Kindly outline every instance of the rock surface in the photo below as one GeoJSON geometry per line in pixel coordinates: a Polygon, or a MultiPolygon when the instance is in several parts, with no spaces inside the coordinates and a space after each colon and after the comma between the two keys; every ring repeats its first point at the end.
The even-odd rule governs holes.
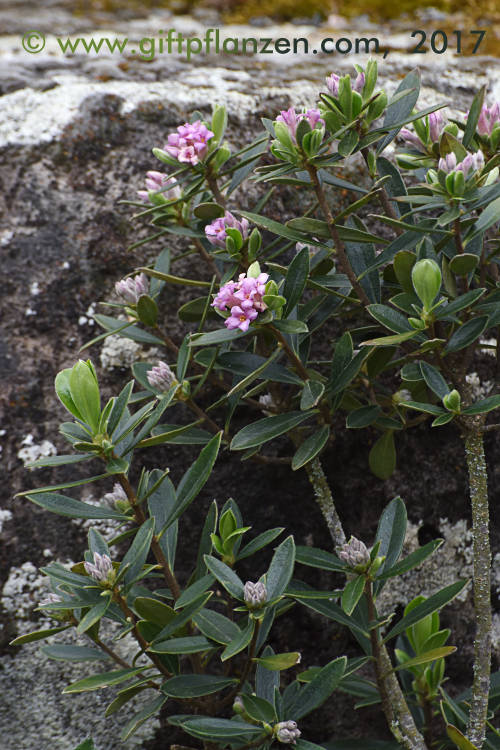
{"type": "MultiPolygon", "coordinates": [[[[129,223],[131,208],[117,205],[120,199],[133,199],[146,170],[155,166],[150,147],[163,144],[166,134],[198,108],[208,116],[212,103],[226,103],[230,114],[229,140],[235,145],[251,139],[260,129],[260,118],[292,105],[312,104],[327,72],[349,69],[366,57],[314,55],[198,56],[189,62],[179,56],[161,55],[148,63],[131,54],[63,55],[50,33],[96,36],[93,32],[135,39],[158,36],[161,28],[202,36],[208,23],[162,12],[144,18],[74,16],[63,4],[47,3],[28,24],[47,35],[45,50],[28,55],[20,46],[30,2],[1,6],[0,25],[8,34],[0,38],[0,193],[2,281],[0,300],[0,457],[8,483],[2,483],[0,507],[13,515],[2,515],[0,574],[2,584],[27,562],[41,567],[47,548],[58,560],[74,559],[85,547],[84,529],[40,511],[21,499],[13,500],[14,492],[68,478],[64,471],[28,474],[18,454],[27,435],[32,434],[30,446],[52,441],[61,449],[56,427],[62,414],[53,394],[53,376],[78,357],[79,347],[95,335],[88,307],[108,297],[117,278],[156,254],[160,248],[148,246],[146,256],[126,251],[138,229],[129,223]]],[[[454,458],[461,445],[451,432],[443,448],[443,437],[430,434],[423,448],[424,427],[403,440],[401,466],[419,466],[416,472],[401,469],[385,485],[365,476],[369,437],[349,434],[327,458],[328,472],[349,532],[361,528],[370,540],[382,505],[398,492],[407,499],[410,516],[437,536],[441,507],[453,523],[466,515],[466,482],[454,458]],[[438,476],[428,450],[441,453],[438,476]]],[[[71,750],[87,729],[77,717],[85,703],[58,695],[66,682],[76,678],[77,667],[63,667],[35,654],[35,646],[17,653],[6,645],[19,629],[18,614],[4,603],[3,610],[0,728],[4,750],[31,750],[35,747],[71,750]],[[42,687],[28,689],[34,674],[42,687]],[[45,718],[50,729],[44,735],[41,728],[45,718]]],[[[225,27],[226,36],[307,37],[313,45],[326,36],[378,36],[390,53],[380,64],[381,81],[396,81],[418,63],[422,72],[421,106],[448,99],[456,110],[467,110],[475,90],[485,83],[500,98],[500,61],[491,58],[409,53],[413,41],[402,24],[380,29],[362,20],[350,27],[340,18],[322,26],[225,27]]],[[[299,500],[311,494],[303,476],[290,478],[286,470],[263,470],[261,478],[273,503],[256,513],[252,492],[252,468],[229,457],[199,501],[206,505],[214,495],[223,501],[233,493],[257,530],[285,521],[300,543],[329,544],[311,500],[305,514],[299,500]]],[[[331,634],[303,615],[294,629],[280,634],[311,657],[331,649],[331,634]],[[298,627],[314,630],[317,647],[297,645],[298,627]]],[[[101,724],[102,700],[98,701],[91,721],[99,750],[119,748],[118,729],[101,724]]],[[[340,718],[326,715],[323,728],[339,736],[357,736],[358,718],[340,718]]],[[[189,453],[176,447],[165,456],[177,480],[189,453]]],[[[490,437],[492,495],[498,499],[498,443],[490,437]]],[[[107,388],[117,387],[127,374],[126,368],[115,368],[102,375],[107,388]]],[[[140,738],[144,748],[165,747],[152,725],[140,738]]],[[[27,583],[26,620],[33,620],[37,599],[27,583]]],[[[186,534],[197,537],[197,520],[187,518],[186,534]]],[[[281,217],[290,207],[277,199],[272,209],[281,217]]],[[[90,353],[97,361],[100,349],[95,346],[90,353]]],[[[462,622],[463,637],[472,637],[462,622]]]]}

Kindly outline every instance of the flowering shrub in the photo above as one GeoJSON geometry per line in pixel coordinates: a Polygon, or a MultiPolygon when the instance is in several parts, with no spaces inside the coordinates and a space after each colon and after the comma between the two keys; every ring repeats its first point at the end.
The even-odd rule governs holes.
{"type": "MultiPolygon", "coordinates": [[[[340,689],[360,699],[359,707],[380,703],[396,746],[410,750],[496,748],[499,734],[491,722],[499,707],[498,674],[490,681],[491,622],[488,496],[483,440],[489,413],[500,407],[497,391],[477,400],[470,386],[469,368],[478,349],[500,324],[497,226],[500,221],[499,104],[485,105],[483,90],[474,98],[467,116],[448,123],[439,105],[418,111],[419,72],[410,72],[391,95],[377,87],[377,65],[371,60],[355,77],[330,75],[315,109],[285,111],[264,122],[265,133],[233,154],[225,139],[227,119],[224,107],[216,107],[209,123],[197,112],[153,154],[170,169],[169,175],[149,171],[137,215],[152,224],[151,242],[172,234],[187,238],[184,256],[199,256],[192,279],[173,274],[172,267],[179,255],[169,249],[115,285],[120,317],[94,315],[104,332],[92,344],[117,331],[130,339],[166,348],[164,360],[133,365],[134,379],[103,405],[93,363],[81,361],[56,376],[56,392],[73,419],[60,428],[75,453],[42,459],[34,466],[100,461],[113,488],[102,505],[92,506],[61,493],[62,485],[23,493],[42,508],[71,517],[117,519],[124,529],[116,539],[106,540],[92,528],[84,560],[69,570],[54,562],[45,569],[54,593],[39,605],[59,623],[55,628],[20,637],[14,643],[42,639],[73,626],[120,667],[68,685],[68,693],[125,683],[107,712],[118,710],[138,691],[153,690],[155,696],[138,716],[128,719],[122,736],[128,737],[141,722],[164,707],[168,720],[208,748],[268,748],[274,743],[291,744],[302,750],[322,748],[306,739],[299,721],[340,689]],[[468,585],[459,579],[429,597],[411,600],[401,617],[379,615],[376,601],[383,587],[440,551],[438,539],[401,558],[407,523],[405,504],[398,496],[383,511],[374,540],[347,539],[320,460],[341,426],[370,430],[377,436],[366,462],[377,477],[387,479],[395,470],[397,436],[430,417],[435,428],[451,423],[463,438],[469,477],[474,540],[475,652],[471,691],[452,697],[445,688],[449,630],[440,628],[439,612],[468,585]],[[211,506],[201,528],[197,564],[182,585],[175,574],[180,521],[213,472],[221,445],[249,461],[305,469],[332,539],[333,551],[297,546],[290,535],[275,548],[269,568],[245,583],[239,562],[275,542],[284,529],[271,529],[242,543],[249,531],[234,500],[211,506]],[[360,657],[337,657],[323,665],[309,665],[284,681],[279,674],[299,664],[299,652],[275,653],[267,642],[274,622],[297,604],[349,629],[360,648],[360,657]],[[176,488],[164,470],[135,472],[136,451],[177,442],[203,446],[176,488]],[[284,224],[266,215],[269,191],[250,207],[234,195],[248,178],[277,190],[283,184],[300,191],[303,213],[284,224]],[[174,341],[163,324],[158,301],[166,284],[204,290],[177,309],[186,335],[174,341]],[[136,639],[141,657],[127,664],[99,636],[99,621],[107,617],[136,639]],[[318,568],[333,575],[328,591],[313,588],[293,577],[296,565],[318,568]],[[335,172],[351,158],[365,175],[361,185],[335,172]],[[161,422],[174,403],[194,418],[175,424],[161,422]],[[332,199],[338,188],[354,197],[341,211],[332,199]],[[383,154],[396,142],[395,159],[383,154]],[[216,388],[217,397],[203,409],[204,402],[216,388]],[[234,428],[236,412],[245,425],[234,428]]],[[[61,656],[57,646],[47,646],[46,653],[61,656]]],[[[77,645],[67,658],[78,659],[77,645]]]]}

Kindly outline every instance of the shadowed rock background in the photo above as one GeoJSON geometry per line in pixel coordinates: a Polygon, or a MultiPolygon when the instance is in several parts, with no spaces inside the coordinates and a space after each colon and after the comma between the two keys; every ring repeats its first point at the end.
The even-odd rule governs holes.
{"type": "MultiPolygon", "coordinates": [[[[45,513],[14,494],[32,487],[78,477],[78,468],[29,472],[22,463],[42,452],[64,450],[56,428],[65,415],[52,390],[55,374],[78,359],[80,347],[97,333],[90,315],[103,310],[98,302],[111,299],[114,281],[155,256],[166,244],[150,244],[132,253],[126,248],[146,231],[139,222],[131,223],[132,209],[117,202],[134,198],[146,171],[157,167],[150,148],[163,145],[167,135],[196,109],[209,115],[212,103],[225,103],[229,112],[228,140],[236,147],[251,140],[261,129],[260,119],[293,105],[312,104],[328,72],[351,71],[353,62],[364,63],[366,55],[197,56],[189,62],[181,56],[164,54],[147,61],[134,54],[62,55],[52,34],[138,40],[174,28],[188,36],[202,36],[207,27],[256,15],[250,2],[191,8],[192,15],[174,15],[168,10],[81,3],[77,13],[60,2],[46,2],[35,11],[30,3],[6,1],[0,8],[0,244],[2,277],[0,303],[0,454],[3,481],[0,490],[0,654],[0,733],[4,750],[71,750],[91,733],[99,750],[133,747],[155,750],[179,739],[175,732],[152,719],[125,746],[119,742],[121,713],[106,722],[102,716],[111,691],[62,697],[63,685],[95,670],[95,664],[67,666],[38,654],[37,644],[16,650],[7,645],[16,634],[33,630],[40,614],[33,612],[45,589],[37,569],[53,558],[63,562],[81,560],[87,526],[45,513]],[[33,28],[46,35],[46,46],[38,55],[24,52],[20,37],[33,28]]],[[[369,475],[367,455],[377,433],[340,430],[324,462],[346,531],[371,542],[382,506],[397,493],[405,499],[411,521],[408,549],[441,535],[446,539],[440,562],[424,569],[416,580],[403,581],[393,597],[396,604],[470,573],[467,487],[459,438],[450,428],[434,431],[424,425],[398,438],[398,471],[385,483],[369,475]]],[[[313,4],[282,3],[288,23],[279,23],[261,12],[249,25],[223,26],[225,35],[237,37],[306,37],[313,48],[323,37],[376,37],[389,53],[379,66],[381,80],[393,90],[401,77],[418,63],[422,73],[421,108],[446,99],[454,111],[466,111],[477,88],[486,83],[492,98],[500,98],[498,47],[498,20],[487,14],[482,18],[448,16],[430,7],[414,17],[380,23],[366,15],[349,19],[313,4]],[[412,54],[411,29],[465,29],[487,28],[484,55],[412,54]]],[[[246,521],[257,532],[274,525],[285,525],[301,544],[330,547],[306,477],[278,467],[254,467],[225,452],[218,461],[215,472],[182,525],[183,541],[178,563],[181,581],[187,577],[199,534],[201,513],[215,496],[221,504],[232,495],[240,504],[246,521]]],[[[344,631],[297,607],[277,624],[274,637],[281,650],[301,650],[304,665],[322,664],[340,652],[354,653],[355,647],[344,631]]],[[[348,696],[337,695],[305,726],[310,741],[363,736],[368,727],[382,739],[389,737],[376,708],[352,713],[348,696]]],[[[443,618],[453,629],[452,643],[461,644],[460,653],[449,659],[449,674],[459,688],[469,684],[472,636],[470,599],[447,608],[443,618]]],[[[130,376],[130,363],[145,353],[116,339],[109,345],[90,348],[107,396],[116,392],[130,376]]],[[[494,552],[500,549],[498,518],[500,444],[493,432],[487,438],[494,552]]],[[[149,465],[169,466],[176,482],[196,452],[173,445],[145,458],[149,465]]],[[[300,210],[301,193],[289,188],[273,198],[268,209],[271,217],[284,221],[300,210]]],[[[190,294],[171,290],[163,293],[163,324],[175,338],[181,329],[175,310],[190,294]]],[[[481,382],[495,378],[491,359],[484,353],[474,365],[481,382]]],[[[96,502],[111,486],[92,484],[85,495],[96,502]]],[[[258,191],[251,185],[239,195],[249,208],[258,191]]],[[[500,651],[500,617],[496,616],[495,647],[500,651]]],[[[177,272],[190,273],[190,258],[175,267],[177,272]]],[[[277,443],[276,451],[286,454],[287,446],[277,443]]],[[[500,587],[499,565],[493,582],[500,587]]],[[[334,586],[326,575],[320,585],[334,586]]]]}

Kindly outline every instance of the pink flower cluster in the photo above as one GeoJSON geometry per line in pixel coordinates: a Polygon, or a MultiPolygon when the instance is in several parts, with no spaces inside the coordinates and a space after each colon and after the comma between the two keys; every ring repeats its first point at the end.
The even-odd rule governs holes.
{"type": "Polygon", "coordinates": [[[266,306],[262,299],[269,276],[265,273],[261,273],[256,277],[249,277],[243,272],[239,277],[237,282],[231,281],[223,285],[211,305],[222,311],[229,309],[231,314],[225,321],[225,326],[230,330],[238,328],[243,331],[247,331],[251,322],[257,318],[258,313],[265,310],[266,306]]]}
{"type": "Polygon", "coordinates": [[[500,102],[497,102],[489,108],[485,105],[482,107],[478,122],[477,129],[480,135],[490,136],[496,126],[500,126],[500,102]]]}
{"type": "Polygon", "coordinates": [[[160,191],[168,185],[172,185],[172,188],[164,193],[165,197],[169,199],[173,199],[177,200],[181,196],[181,192],[176,180],[168,175],[160,172],[151,170],[147,172],[145,183],[146,189],[144,190],[137,191],[137,194],[142,201],[146,202],[150,202],[149,195],[149,191],[160,191]]]}
{"type": "MultiPolygon", "coordinates": [[[[338,97],[339,89],[340,76],[332,73],[326,80],[328,90],[333,96],[338,97]]],[[[356,92],[361,94],[362,91],[365,84],[365,76],[363,72],[359,72],[353,84],[351,81],[351,86],[352,90],[356,92]]]]}
{"type": "MultiPolygon", "coordinates": [[[[445,121],[440,110],[432,113],[428,115],[429,133],[430,142],[434,143],[438,141],[440,137],[445,124],[445,121]]],[[[418,150],[423,153],[427,153],[427,147],[418,136],[417,134],[407,128],[402,128],[399,135],[409,144],[414,146],[418,150]]]]}
{"type": "Polygon", "coordinates": [[[309,109],[303,112],[298,112],[293,108],[288,109],[280,112],[276,119],[277,122],[280,122],[286,125],[293,141],[296,142],[296,132],[298,124],[302,119],[306,119],[313,130],[317,124],[324,126],[324,121],[321,117],[321,112],[317,109],[309,109]]]}
{"type": "Polygon", "coordinates": [[[195,165],[206,157],[208,150],[208,141],[215,136],[200,119],[192,123],[187,123],[177,128],[178,133],[173,133],[168,136],[168,141],[164,148],[168,154],[182,163],[188,163],[195,165]]]}
{"type": "Polygon", "coordinates": [[[469,173],[481,170],[484,165],[484,156],[481,150],[478,150],[475,154],[468,153],[467,155],[461,162],[457,163],[457,156],[453,153],[446,154],[446,157],[440,159],[438,165],[438,169],[442,170],[447,173],[462,171],[466,179],[469,175],[469,173]]]}
{"type": "Polygon", "coordinates": [[[224,217],[217,218],[205,227],[205,233],[208,240],[212,245],[223,248],[226,246],[227,228],[234,228],[238,230],[244,239],[248,237],[249,221],[243,217],[240,222],[235,216],[226,210],[224,217]]]}

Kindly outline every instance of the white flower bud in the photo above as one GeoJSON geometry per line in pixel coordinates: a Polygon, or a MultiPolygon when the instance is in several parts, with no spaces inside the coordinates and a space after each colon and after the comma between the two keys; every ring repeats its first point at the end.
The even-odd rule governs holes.
{"type": "Polygon", "coordinates": [[[341,550],[338,553],[338,557],[346,563],[352,568],[360,566],[366,567],[370,562],[370,555],[366,546],[363,542],[352,536],[351,536],[350,540],[342,546],[341,550]]]}
{"type": "Polygon", "coordinates": [[[244,600],[249,609],[259,609],[267,602],[267,590],[265,584],[261,582],[254,583],[249,581],[245,583],[244,590],[244,600]]]}
{"type": "Polygon", "coordinates": [[[161,361],[158,365],[152,368],[147,374],[148,381],[153,388],[166,393],[177,381],[173,372],[167,363],[161,361]]]}

